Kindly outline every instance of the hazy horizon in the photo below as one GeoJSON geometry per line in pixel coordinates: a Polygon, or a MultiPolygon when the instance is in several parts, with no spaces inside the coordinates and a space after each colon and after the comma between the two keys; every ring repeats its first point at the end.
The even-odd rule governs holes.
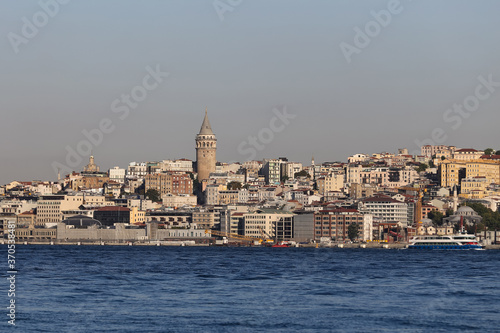
{"type": "MultiPolygon", "coordinates": [[[[87,138],[82,132],[104,127],[109,130],[91,149],[102,172],[116,166],[126,168],[128,163],[186,158],[195,160],[195,139],[207,108],[212,128],[218,139],[217,161],[245,161],[250,155],[240,146],[268,128],[262,150],[256,149],[255,159],[286,157],[290,160],[309,164],[313,155],[317,163],[328,161],[346,161],[348,156],[358,153],[397,152],[397,148],[419,149],[417,143],[429,139],[436,143],[468,148],[500,150],[498,130],[500,90],[498,1],[378,1],[299,1],[293,0],[213,1],[94,1],[59,3],[54,0],[6,2],[0,3],[1,64],[2,120],[0,129],[3,142],[0,152],[2,163],[1,185],[16,180],[55,180],[54,163],[66,164],[67,146],[75,150],[87,138]],[[285,110],[292,115],[283,126],[272,119],[285,110]],[[141,99],[128,103],[122,98],[133,93],[141,99]]],[[[72,169],[80,172],[89,159],[82,155],[82,162],[72,169]]]]}

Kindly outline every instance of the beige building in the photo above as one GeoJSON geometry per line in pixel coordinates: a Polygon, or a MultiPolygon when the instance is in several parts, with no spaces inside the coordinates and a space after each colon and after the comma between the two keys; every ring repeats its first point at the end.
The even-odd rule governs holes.
{"type": "Polygon", "coordinates": [[[318,192],[322,195],[323,195],[328,192],[331,192],[336,191],[334,192],[342,191],[344,187],[344,174],[342,173],[330,173],[329,175],[322,177],[317,180],[318,192]]]}
{"type": "Polygon", "coordinates": [[[73,191],[78,191],[84,189],[98,189],[103,188],[105,184],[109,183],[109,177],[105,174],[99,173],[91,174],[73,175],[70,177],[71,181],[71,187],[73,191]]]}
{"type": "Polygon", "coordinates": [[[421,147],[421,155],[431,158],[432,156],[436,155],[444,154],[451,157],[451,154],[456,150],[456,146],[435,145],[425,145],[421,147]]]}
{"type": "Polygon", "coordinates": [[[189,194],[181,195],[177,195],[167,194],[163,196],[162,197],[163,205],[166,207],[174,207],[191,206],[196,206],[197,204],[197,197],[194,195],[187,195],[189,194]]]}
{"type": "MultiPolygon", "coordinates": [[[[265,233],[273,238],[277,236],[276,232],[281,233],[280,230],[288,225],[291,229],[294,214],[290,212],[270,209],[263,209],[258,211],[246,213],[243,215],[244,219],[244,235],[254,237],[262,237],[261,230],[265,233]]],[[[282,239],[289,239],[293,237],[293,232],[290,237],[278,237],[282,239]]]]}
{"type": "Polygon", "coordinates": [[[136,208],[135,206],[131,208],[130,213],[130,224],[142,224],[146,222],[146,212],[144,211],[140,211],[137,206],[136,208]]]}
{"type": "Polygon", "coordinates": [[[197,212],[193,212],[192,217],[192,223],[196,224],[198,229],[211,229],[215,224],[220,222],[220,217],[218,213],[211,211],[201,211],[197,212]]]}
{"type": "Polygon", "coordinates": [[[63,221],[63,215],[62,211],[72,210],[76,210],[82,205],[84,201],[84,197],[82,196],[56,195],[51,196],[44,196],[40,198],[38,202],[36,222],[38,224],[47,226],[47,224],[56,223],[63,221]]]}
{"type": "Polygon", "coordinates": [[[216,171],[216,148],[217,140],[211,128],[210,123],[208,119],[207,111],[206,110],[204,120],[200,129],[200,131],[196,137],[196,162],[198,177],[198,181],[207,180],[210,174],[216,171]]]}
{"type": "Polygon", "coordinates": [[[459,184],[459,174],[461,169],[465,170],[466,164],[464,161],[447,160],[440,164],[439,168],[440,172],[441,186],[444,187],[452,187],[459,184]]]}
{"type": "Polygon", "coordinates": [[[500,161],[478,159],[473,161],[459,160],[451,160],[443,161],[440,166],[441,186],[444,187],[451,187],[456,185],[460,185],[459,182],[460,178],[485,177],[488,183],[500,184],[500,161]]]}
{"type": "Polygon", "coordinates": [[[490,193],[488,190],[489,185],[491,184],[489,180],[485,177],[476,176],[478,177],[463,178],[461,182],[461,194],[458,196],[468,199],[481,199],[489,195],[490,193]]]}
{"type": "Polygon", "coordinates": [[[480,151],[473,149],[461,149],[454,151],[452,154],[452,159],[459,161],[470,161],[479,159],[484,153],[484,151],[480,151]]]}
{"type": "Polygon", "coordinates": [[[89,160],[89,164],[86,166],[85,166],[83,171],[86,172],[99,172],[100,170],[100,168],[95,164],[94,160],[94,156],[90,156],[89,160]]]}

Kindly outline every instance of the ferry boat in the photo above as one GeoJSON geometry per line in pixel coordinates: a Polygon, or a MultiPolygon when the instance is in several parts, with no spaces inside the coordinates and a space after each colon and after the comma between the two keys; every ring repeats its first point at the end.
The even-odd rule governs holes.
{"type": "Polygon", "coordinates": [[[463,234],[456,234],[452,235],[420,235],[412,237],[409,242],[408,249],[428,249],[451,250],[482,250],[483,246],[479,244],[475,235],[463,234]]]}

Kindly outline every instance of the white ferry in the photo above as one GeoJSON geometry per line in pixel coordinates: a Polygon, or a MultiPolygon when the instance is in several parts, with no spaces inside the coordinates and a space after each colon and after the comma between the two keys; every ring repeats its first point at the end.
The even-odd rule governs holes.
{"type": "Polygon", "coordinates": [[[408,249],[428,249],[451,250],[479,250],[483,249],[483,246],[479,244],[475,235],[461,234],[456,234],[452,235],[421,235],[412,237],[409,242],[408,249]]]}

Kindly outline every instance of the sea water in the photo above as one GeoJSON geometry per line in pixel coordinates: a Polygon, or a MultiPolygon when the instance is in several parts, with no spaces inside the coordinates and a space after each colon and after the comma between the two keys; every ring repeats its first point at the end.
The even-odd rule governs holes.
{"type": "MultiPolygon", "coordinates": [[[[7,309],[3,316],[2,331],[14,329],[20,332],[329,332],[500,332],[500,251],[446,251],[363,249],[265,248],[106,246],[52,246],[18,245],[16,256],[16,327],[8,325],[7,309]]],[[[2,275],[7,276],[7,257],[2,266],[2,275]]],[[[9,301],[4,291],[3,304],[5,310],[9,301]]],[[[3,289],[8,289],[7,280],[3,289]]]]}

